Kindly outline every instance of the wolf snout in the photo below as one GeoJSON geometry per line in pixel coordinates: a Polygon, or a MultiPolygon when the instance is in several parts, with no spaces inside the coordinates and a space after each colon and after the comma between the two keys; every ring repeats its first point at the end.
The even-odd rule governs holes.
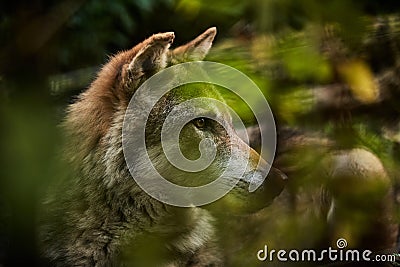
{"type": "Polygon", "coordinates": [[[248,191],[253,194],[264,203],[270,203],[277,196],[281,193],[285,186],[286,182],[288,178],[283,172],[276,168],[271,166],[268,172],[268,163],[261,159],[259,165],[256,170],[248,175],[247,179],[249,183],[248,191]]]}
{"type": "Polygon", "coordinates": [[[261,186],[264,181],[266,174],[265,172],[261,171],[255,171],[255,172],[249,175],[250,176],[248,180],[249,180],[249,184],[248,191],[251,193],[255,191],[261,186]]]}

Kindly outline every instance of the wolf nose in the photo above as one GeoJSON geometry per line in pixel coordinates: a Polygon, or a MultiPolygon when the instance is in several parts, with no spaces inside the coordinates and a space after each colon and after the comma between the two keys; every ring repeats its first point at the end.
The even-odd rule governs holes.
{"type": "Polygon", "coordinates": [[[268,176],[266,171],[256,171],[253,175],[248,189],[250,193],[254,192],[259,188],[260,193],[267,199],[271,201],[282,192],[288,179],[287,175],[278,169],[273,167],[271,167],[269,171],[268,176]],[[265,179],[265,174],[267,176],[265,179]]]}
{"type": "Polygon", "coordinates": [[[260,207],[265,207],[271,204],[276,197],[280,195],[284,188],[288,179],[286,175],[278,169],[271,167],[267,177],[262,176],[258,170],[254,173],[251,179],[251,183],[249,187],[249,197],[251,198],[252,206],[251,210],[255,211],[260,209],[260,207]],[[256,183],[253,182],[256,181],[256,183]]]}
{"type": "MultiPolygon", "coordinates": [[[[271,179],[269,172],[272,172],[273,176],[274,176],[278,175],[278,171],[282,174],[280,178],[284,180],[288,177],[280,171],[275,168],[272,167],[271,164],[266,161],[261,157],[258,157],[258,163],[257,168],[253,174],[250,180],[249,188],[248,189],[251,194],[253,192],[263,184],[265,179],[271,179]]],[[[254,151],[252,149],[252,151],[250,153],[254,151]]],[[[256,153],[255,150],[254,153],[256,153]]]]}
{"type": "Polygon", "coordinates": [[[260,172],[256,171],[253,175],[251,179],[249,184],[248,191],[251,193],[255,191],[261,186],[264,181],[265,177],[266,174],[262,173],[264,172],[260,172]]]}

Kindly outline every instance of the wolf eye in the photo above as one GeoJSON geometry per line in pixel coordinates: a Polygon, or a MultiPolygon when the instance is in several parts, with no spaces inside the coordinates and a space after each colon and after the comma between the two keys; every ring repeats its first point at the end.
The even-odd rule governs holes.
{"type": "Polygon", "coordinates": [[[204,128],[206,125],[206,119],[204,118],[198,118],[193,121],[193,122],[196,127],[200,129],[204,128]]]}

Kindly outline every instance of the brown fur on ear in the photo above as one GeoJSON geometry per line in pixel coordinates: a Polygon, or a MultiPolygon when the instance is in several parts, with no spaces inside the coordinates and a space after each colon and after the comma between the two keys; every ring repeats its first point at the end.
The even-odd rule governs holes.
{"type": "Polygon", "coordinates": [[[169,59],[172,64],[176,64],[181,62],[190,61],[202,60],[207,54],[212,45],[212,43],[217,33],[216,27],[211,27],[203,33],[190,42],[173,50],[170,54],[170,59],[169,59]]]}
{"type": "Polygon", "coordinates": [[[153,35],[141,43],[129,50],[119,53],[111,58],[98,74],[97,78],[85,92],[80,95],[78,100],[68,108],[68,114],[64,126],[69,135],[71,149],[74,153],[73,158],[77,161],[83,161],[85,156],[90,151],[98,144],[107,133],[113,118],[113,114],[118,111],[117,109],[128,105],[132,93],[140,82],[144,76],[150,76],[166,65],[166,61],[168,49],[174,38],[174,32],[166,32],[153,35]],[[73,143],[75,139],[78,143],[73,143]]]}
{"type": "Polygon", "coordinates": [[[170,45],[174,39],[174,32],[168,32],[156,34],[145,40],[142,44],[141,48],[134,57],[131,61],[126,69],[128,81],[127,82],[132,86],[136,85],[138,79],[144,76],[148,77],[159,71],[161,69],[166,67],[167,63],[167,59],[168,49],[170,45]]]}

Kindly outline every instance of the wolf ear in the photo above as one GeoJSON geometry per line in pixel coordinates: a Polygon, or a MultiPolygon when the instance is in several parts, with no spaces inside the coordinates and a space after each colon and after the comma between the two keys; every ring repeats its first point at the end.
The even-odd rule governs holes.
{"type": "Polygon", "coordinates": [[[141,48],[139,50],[130,62],[127,68],[127,72],[129,79],[137,80],[143,76],[150,76],[152,75],[161,69],[166,67],[167,63],[168,48],[173,41],[174,37],[174,32],[167,32],[153,35],[140,44],[141,48]]]}
{"type": "Polygon", "coordinates": [[[202,60],[207,55],[209,50],[216,35],[217,31],[216,26],[208,29],[203,33],[190,42],[182,46],[176,48],[170,52],[170,56],[169,60],[171,64],[176,64],[181,62],[190,61],[202,60]]]}

